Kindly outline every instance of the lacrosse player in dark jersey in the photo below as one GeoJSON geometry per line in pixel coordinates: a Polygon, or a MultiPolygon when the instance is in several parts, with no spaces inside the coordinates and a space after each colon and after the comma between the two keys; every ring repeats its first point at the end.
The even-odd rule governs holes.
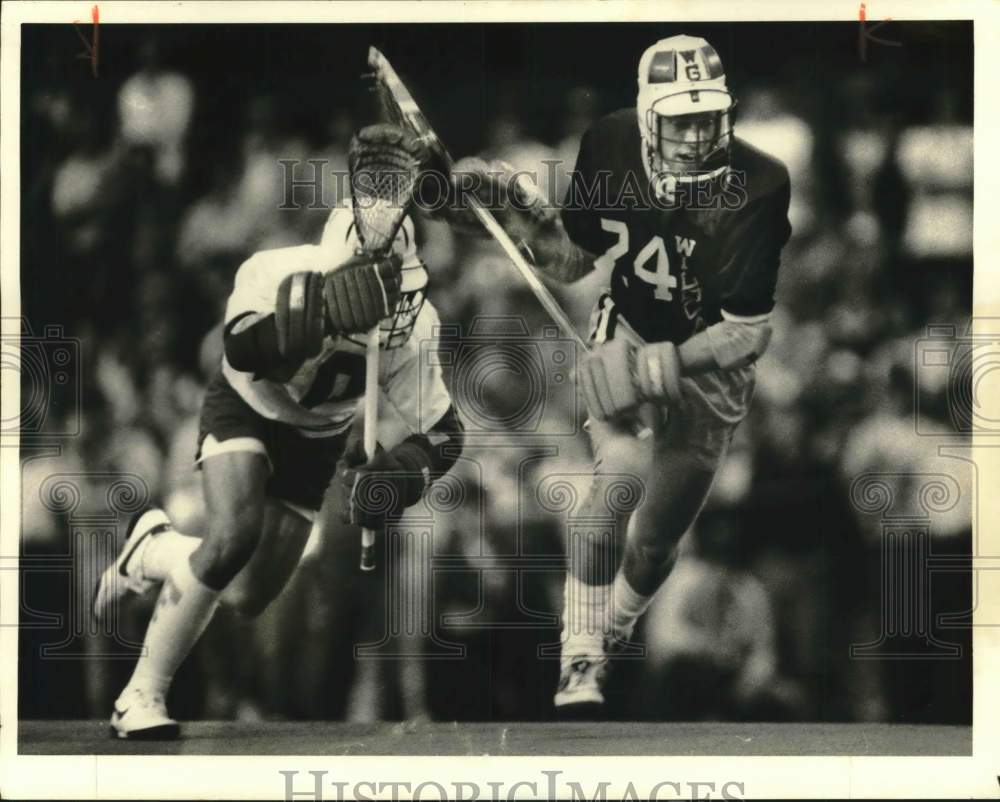
{"type": "Polygon", "coordinates": [[[543,274],[570,283],[596,270],[609,272],[609,286],[595,302],[590,334],[593,350],[578,369],[578,381],[587,402],[594,466],[589,502],[592,516],[603,515],[610,484],[631,476],[633,492],[621,494],[611,522],[619,543],[609,555],[609,540],[598,531],[574,553],[566,580],[561,675],[554,703],[566,714],[591,713],[604,702],[603,686],[611,654],[628,640],[638,619],[672,568],[677,541],[696,520],[737,425],[747,414],[754,388],[754,362],[767,348],[780,254],[791,233],[787,215],[791,188],[785,165],[733,135],[734,104],[718,54],[704,39],[678,35],[651,45],[639,61],[637,106],[615,112],[594,123],[583,137],[569,191],[559,215],[551,210],[505,165],[465,159],[456,166],[456,187],[467,186],[468,173],[478,173],[502,224],[543,274]],[[636,419],[653,431],[650,437],[638,439],[636,419]]]}

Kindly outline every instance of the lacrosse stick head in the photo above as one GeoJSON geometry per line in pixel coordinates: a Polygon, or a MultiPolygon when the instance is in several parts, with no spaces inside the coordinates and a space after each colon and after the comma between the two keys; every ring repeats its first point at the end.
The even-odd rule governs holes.
{"type": "Polygon", "coordinates": [[[395,124],[406,128],[418,136],[422,136],[424,132],[418,130],[408,118],[415,115],[420,115],[420,111],[409,92],[400,80],[386,57],[376,47],[369,47],[368,64],[370,71],[367,75],[373,82],[373,90],[377,93],[380,107],[385,119],[395,124]],[[406,111],[402,108],[403,104],[407,107],[406,111]]]}
{"type": "Polygon", "coordinates": [[[382,255],[388,252],[412,202],[414,188],[425,156],[423,148],[417,139],[403,129],[395,125],[384,123],[362,128],[351,140],[348,155],[348,168],[351,187],[353,215],[358,239],[363,250],[374,255],[382,255]]]}
{"type": "Polygon", "coordinates": [[[448,172],[453,164],[452,158],[407,88],[403,83],[386,57],[376,47],[370,47],[368,58],[369,76],[374,82],[374,89],[377,93],[382,113],[385,119],[409,131],[421,144],[426,150],[432,167],[448,172]]]}
{"type": "Polygon", "coordinates": [[[407,341],[415,325],[425,298],[428,279],[426,270],[416,251],[413,225],[407,214],[412,206],[413,192],[425,155],[422,145],[407,131],[393,124],[378,124],[361,129],[353,138],[348,152],[348,166],[351,185],[351,226],[341,218],[331,237],[355,250],[382,256],[394,250],[403,260],[401,297],[394,310],[380,325],[380,343],[383,350],[399,347],[407,341]]]}

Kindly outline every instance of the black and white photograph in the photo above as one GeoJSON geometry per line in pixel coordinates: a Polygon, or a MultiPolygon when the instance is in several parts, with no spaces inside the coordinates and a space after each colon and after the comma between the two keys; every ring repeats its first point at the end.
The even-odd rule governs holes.
{"type": "Polygon", "coordinates": [[[594,4],[11,2],[2,7],[2,420],[0,792],[5,798],[554,799],[734,799],[791,796],[998,796],[994,691],[1000,597],[995,586],[1000,385],[1000,291],[996,288],[994,64],[999,30],[990,4],[594,4]]]}

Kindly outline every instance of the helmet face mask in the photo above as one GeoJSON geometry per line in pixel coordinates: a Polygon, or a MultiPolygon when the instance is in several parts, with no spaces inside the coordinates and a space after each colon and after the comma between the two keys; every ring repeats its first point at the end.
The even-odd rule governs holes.
{"type": "Polygon", "coordinates": [[[736,102],[727,89],[722,65],[717,53],[705,40],[688,36],[675,36],[656,43],[643,54],[639,67],[637,114],[642,143],[644,166],[658,198],[671,201],[681,187],[704,188],[711,193],[720,190],[727,183],[733,129],[732,120],[736,102]]]}
{"type": "Polygon", "coordinates": [[[720,165],[712,163],[726,150],[731,131],[728,112],[721,111],[670,116],[658,114],[654,108],[650,110],[647,121],[650,135],[649,142],[652,157],[660,168],[657,172],[667,170],[679,175],[687,174],[694,176],[717,169],[720,165]]]}
{"type": "Polygon", "coordinates": [[[426,283],[424,288],[403,293],[393,315],[384,319],[380,325],[380,347],[385,350],[389,350],[403,346],[409,339],[414,329],[421,310],[426,299],[426,283]]]}

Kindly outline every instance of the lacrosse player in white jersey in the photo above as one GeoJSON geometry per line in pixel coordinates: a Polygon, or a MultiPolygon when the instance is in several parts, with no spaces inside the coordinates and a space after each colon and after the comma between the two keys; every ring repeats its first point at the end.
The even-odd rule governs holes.
{"type": "Polygon", "coordinates": [[[220,370],[208,387],[201,414],[197,465],[203,472],[208,528],[201,539],[176,531],[162,508],[149,508],[135,515],[119,555],[101,578],[93,612],[100,619],[125,595],[160,591],[135,672],[115,703],[110,727],[113,738],[168,739],[179,737],[179,724],[168,715],[165,698],[173,676],[210,621],[224,591],[238,574],[242,576],[225,599],[247,615],[258,615],[280,593],[295,568],[331,481],[346,521],[375,530],[419,499],[428,485],[451,467],[461,449],[462,429],[437,366],[419,354],[432,343],[439,318],[425,296],[428,274],[418,255],[411,219],[403,220],[388,257],[377,259],[361,254],[349,200],[331,213],[320,243],[258,252],[239,267],[225,313],[224,354],[220,370]],[[380,325],[378,453],[368,461],[359,443],[347,442],[357,406],[365,388],[365,332],[380,325]],[[375,484],[392,486],[389,506],[375,507],[364,498],[376,496],[375,484]]]}

